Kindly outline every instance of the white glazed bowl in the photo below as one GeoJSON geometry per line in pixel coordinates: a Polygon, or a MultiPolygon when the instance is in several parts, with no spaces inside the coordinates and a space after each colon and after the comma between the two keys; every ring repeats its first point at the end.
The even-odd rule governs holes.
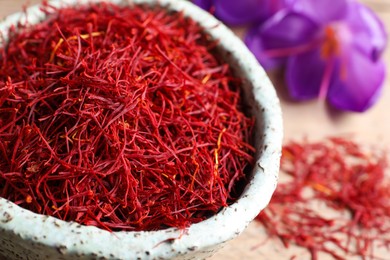
{"type": "MultiPolygon", "coordinates": [[[[91,226],[82,226],[76,223],[62,221],[52,217],[36,214],[30,211],[23,209],[7,200],[0,198],[0,260],[2,254],[8,259],[204,259],[214,254],[225,242],[238,236],[255,217],[268,204],[277,184],[282,141],[282,119],[280,105],[274,89],[266,74],[246,46],[231,31],[212,16],[189,2],[180,0],[133,0],[132,3],[147,3],[152,5],[159,4],[170,10],[183,11],[185,15],[198,22],[214,39],[218,39],[225,57],[240,77],[244,79],[244,89],[245,99],[253,108],[251,112],[256,117],[255,136],[255,146],[257,150],[256,161],[250,181],[246,186],[240,198],[234,203],[209,219],[196,224],[192,224],[185,232],[174,228],[159,231],[139,232],[110,232],[91,226]]],[[[6,18],[0,25],[0,29],[5,35],[9,26],[15,23],[23,15],[19,13],[6,18]]],[[[29,21],[36,23],[45,18],[36,5],[28,10],[29,21]]],[[[75,4],[77,0],[52,2],[59,6],[63,4],[75,4]]],[[[129,4],[125,1],[114,0],[110,2],[121,4],[129,4]]]]}

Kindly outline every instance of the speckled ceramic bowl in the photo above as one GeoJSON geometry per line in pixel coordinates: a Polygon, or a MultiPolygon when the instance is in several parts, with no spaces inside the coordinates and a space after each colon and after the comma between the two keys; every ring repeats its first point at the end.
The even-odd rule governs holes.
{"type": "MultiPolygon", "coordinates": [[[[82,226],[76,223],[65,222],[52,217],[36,214],[21,208],[9,201],[0,198],[0,255],[4,255],[6,259],[140,259],[203,259],[209,257],[227,241],[239,235],[254,218],[268,203],[276,187],[278,174],[282,140],[282,122],[280,105],[272,84],[254,57],[241,41],[231,31],[210,15],[187,1],[173,0],[133,0],[132,3],[147,3],[152,5],[159,4],[170,10],[179,10],[201,24],[212,37],[220,40],[221,48],[227,60],[241,77],[245,79],[244,88],[246,102],[250,103],[253,108],[252,114],[256,116],[256,137],[257,161],[253,170],[251,178],[239,200],[209,219],[199,223],[191,225],[185,233],[173,228],[158,231],[146,232],[115,232],[111,233],[91,226],[82,226]]],[[[8,27],[20,18],[22,14],[16,14],[9,17],[0,23],[0,30],[6,32],[8,27]]],[[[28,10],[30,22],[37,22],[44,17],[37,7],[33,7],[28,10]]],[[[77,0],[66,1],[67,4],[74,4],[77,0]]],[[[112,2],[123,4],[129,3],[117,0],[112,2]]]]}

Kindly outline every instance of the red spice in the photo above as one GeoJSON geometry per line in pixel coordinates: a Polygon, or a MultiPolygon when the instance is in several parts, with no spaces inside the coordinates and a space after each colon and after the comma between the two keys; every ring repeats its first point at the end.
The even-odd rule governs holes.
{"type": "Polygon", "coordinates": [[[303,143],[289,143],[284,146],[281,164],[281,171],[289,175],[290,179],[279,184],[269,206],[256,218],[264,224],[269,235],[279,237],[287,248],[291,243],[307,248],[311,253],[313,259],[318,259],[320,252],[329,254],[336,259],[343,259],[353,256],[360,256],[364,259],[381,259],[375,255],[375,249],[390,246],[390,239],[389,235],[390,227],[390,184],[386,176],[387,163],[384,155],[369,153],[353,141],[340,138],[332,138],[323,142],[303,143]]]}
{"type": "Polygon", "coordinates": [[[254,149],[250,144],[254,120],[245,116],[240,93],[240,81],[217,56],[217,42],[211,40],[194,21],[186,18],[180,13],[168,13],[162,8],[135,6],[131,8],[103,3],[57,10],[44,5],[47,18],[37,25],[11,29],[9,42],[0,50],[0,196],[32,211],[110,230],[154,230],[169,227],[182,228],[205,219],[236,199],[240,187],[234,184],[243,179],[253,160],[254,149]]]}

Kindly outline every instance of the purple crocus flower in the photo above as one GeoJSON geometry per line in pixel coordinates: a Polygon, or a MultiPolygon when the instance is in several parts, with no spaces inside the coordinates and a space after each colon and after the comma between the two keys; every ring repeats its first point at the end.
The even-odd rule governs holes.
{"type": "Polygon", "coordinates": [[[227,24],[232,25],[242,25],[252,23],[258,23],[262,22],[267,19],[278,11],[284,8],[291,6],[295,0],[193,0],[195,4],[208,11],[212,10],[215,16],[227,24]]]}
{"type": "Polygon", "coordinates": [[[305,100],[320,97],[325,98],[335,107],[344,110],[363,112],[372,106],[377,100],[381,91],[385,73],[385,67],[380,58],[388,40],[382,23],[370,9],[353,0],[340,0],[334,1],[330,4],[329,0],[296,0],[292,7],[278,12],[264,23],[251,29],[245,39],[246,44],[266,69],[274,68],[284,65],[286,70],[286,82],[291,96],[297,100],[305,100]]]}

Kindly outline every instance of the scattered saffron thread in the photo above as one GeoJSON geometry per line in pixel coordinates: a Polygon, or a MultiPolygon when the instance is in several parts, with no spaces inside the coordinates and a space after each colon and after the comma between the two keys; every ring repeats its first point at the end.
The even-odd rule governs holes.
{"type": "Polygon", "coordinates": [[[319,259],[319,253],[325,253],[330,255],[335,259],[346,259],[353,256],[358,256],[364,259],[382,259],[374,253],[376,249],[390,250],[390,202],[390,183],[386,172],[387,164],[384,154],[369,152],[350,139],[338,138],[330,138],[323,142],[306,142],[302,143],[294,142],[284,145],[281,163],[281,170],[289,179],[280,183],[269,205],[257,218],[264,226],[270,237],[278,237],[286,247],[293,244],[309,249],[313,259],[319,259]]]}
{"type": "Polygon", "coordinates": [[[241,99],[241,80],[234,76],[229,66],[220,59],[217,42],[212,40],[195,22],[180,13],[168,13],[165,9],[142,6],[122,7],[103,2],[99,4],[59,9],[46,5],[41,8],[47,15],[45,20],[35,25],[21,24],[10,29],[8,41],[0,50],[0,196],[34,212],[109,230],[155,230],[170,227],[184,228],[209,217],[237,199],[242,189],[241,184],[252,167],[254,151],[251,142],[254,120],[243,113],[246,109],[241,99]]]}

